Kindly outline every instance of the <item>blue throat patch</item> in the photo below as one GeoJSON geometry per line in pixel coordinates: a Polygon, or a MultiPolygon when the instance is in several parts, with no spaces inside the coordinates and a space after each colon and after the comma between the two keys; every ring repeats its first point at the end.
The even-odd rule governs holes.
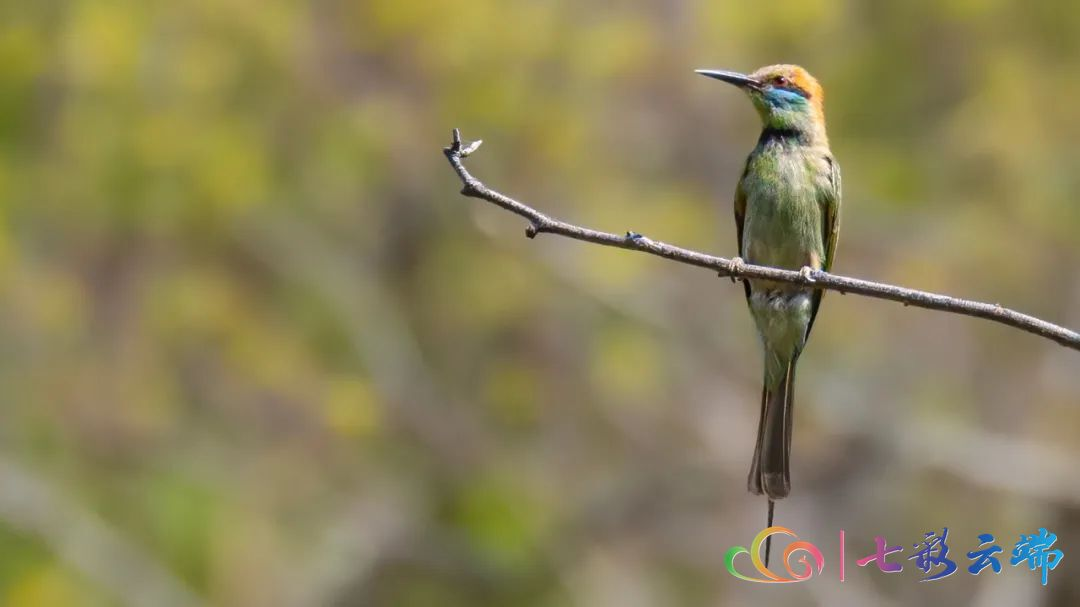
{"type": "Polygon", "coordinates": [[[764,92],[764,97],[771,106],[778,108],[793,109],[797,107],[805,107],[808,103],[807,98],[801,93],[797,91],[788,89],[774,87],[769,89],[764,92]]]}

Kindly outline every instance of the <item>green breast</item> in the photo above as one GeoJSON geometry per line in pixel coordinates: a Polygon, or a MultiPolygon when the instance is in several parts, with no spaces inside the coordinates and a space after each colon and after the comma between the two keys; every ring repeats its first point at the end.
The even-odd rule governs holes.
{"type": "Polygon", "coordinates": [[[746,198],[746,208],[743,227],[743,244],[741,255],[747,262],[791,269],[799,269],[805,266],[820,268],[824,258],[823,215],[820,203],[823,184],[828,183],[829,167],[822,150],[782,141],[761,142],[751,155],[741,185],[746,198]]]}

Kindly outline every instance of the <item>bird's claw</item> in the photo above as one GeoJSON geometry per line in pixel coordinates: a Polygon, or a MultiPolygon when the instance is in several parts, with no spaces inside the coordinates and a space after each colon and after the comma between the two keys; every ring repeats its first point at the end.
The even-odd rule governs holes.
{"type": "Polygon", "coordinates": [[[811,267],[807,266],[803,266],[799,272],[804,280],[811,283],[816,282],[812,275],[814,271],[811,267]]]}
{"type": "Polygon", "coordinates": [[[728,266],[729,277],[734,284],[736,282],[741,278],[737,275],[742,272],[746,265],[744,260],[741,257],[737,256],[730,259],[728,266]]]}

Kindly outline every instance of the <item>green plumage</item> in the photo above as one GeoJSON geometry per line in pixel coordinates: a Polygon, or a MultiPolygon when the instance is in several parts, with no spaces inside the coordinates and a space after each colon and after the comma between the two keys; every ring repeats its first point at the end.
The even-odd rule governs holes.
{"type": "MultiPolygon", "coordinates": [[[[821,86],[804,70],[796,66],[782,65],[765,67],[750,75],[708,70],[699,73],[735,84],[747,92],[762,119],[764,130],[749,158],[735,195],[735,215],[740,256],[749,263],[798,270],[804,268],[830,270],[837,242],[841,185],[839,169],[829,150],[823,115],[821,86]]],[[[763,280],[750,280],[745,283],[747,301],[764,347],[764,375],[758,436],[748,481],[750,492],[766,494],[772,500],[786,497],[790,491],[790,462],[794,379],[797,360],[804,347],[820,305],[822,291],[763,280]]]]}
{"type": "MultiPolygon", "coordinates": [[[[767,130],[750,156],[736,194],[736,220],[739,224],[739,254],[750,263],[797,270],[805,267],[828,270],[831,264],[837,226],[839,199],[839,171],[826,146],[815,145],[797,133],[767,130]]],[[[764,373],[761,420],[748,486],[754,493],[765,493],[772,499],[784,498],[790,491],[790,459],[795,365],[808,337],[821,300],[822,292],[769,281],[748,281],[746,285],[747,301],[764,346],[764,373]]]]}

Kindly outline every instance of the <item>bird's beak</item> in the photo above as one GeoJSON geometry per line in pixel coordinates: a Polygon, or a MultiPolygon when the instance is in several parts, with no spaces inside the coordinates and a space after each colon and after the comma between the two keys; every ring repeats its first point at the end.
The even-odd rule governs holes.
{"type": "Polygon", "coordinates": [[[729,71],[700,69],[695,71],[696,73],[732,84],[741,88],[760,89],[761,83],[747,75],[736,72],[729,71]]]}

